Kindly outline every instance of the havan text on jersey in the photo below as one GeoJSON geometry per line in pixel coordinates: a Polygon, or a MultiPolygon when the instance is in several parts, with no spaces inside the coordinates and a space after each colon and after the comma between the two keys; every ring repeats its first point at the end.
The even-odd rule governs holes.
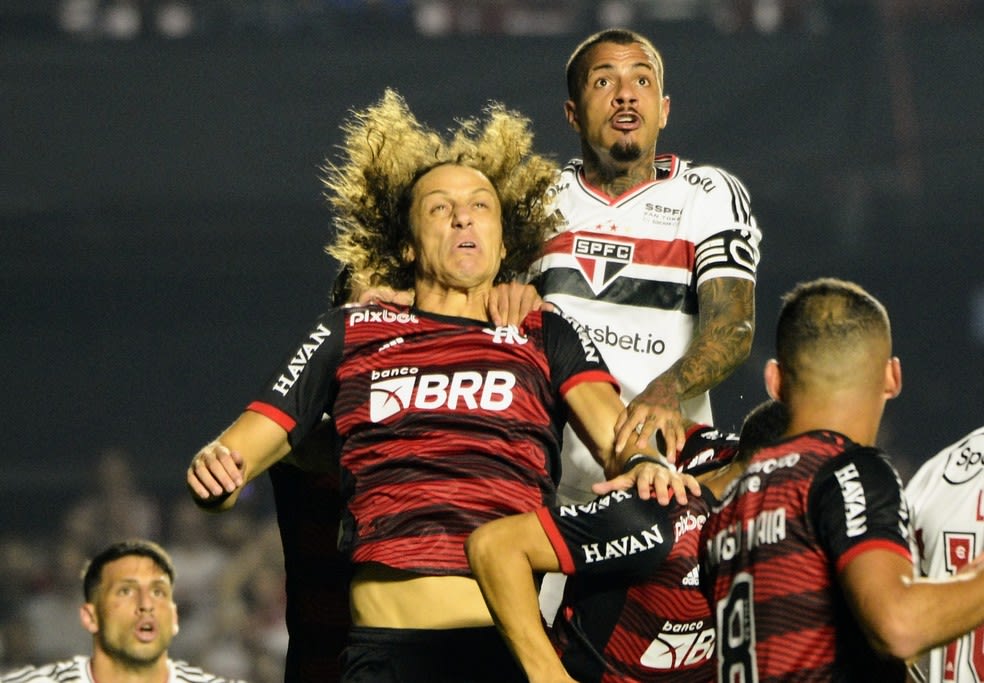
{"type": "Polygon", "coordinates": [[[319,324],[309,335],[308,339],[302,344],[288,364],[285,373],[281,374],[274,383],[273,389],[285,397],[303,372],[309,360],[331,334],[330,330],[323,324],[319,324]]]}

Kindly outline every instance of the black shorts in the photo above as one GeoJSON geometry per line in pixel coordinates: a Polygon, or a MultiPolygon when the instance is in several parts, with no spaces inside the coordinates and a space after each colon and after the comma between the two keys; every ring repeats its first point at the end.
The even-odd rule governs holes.
{"type": "Polygon", "coordinates": [[[351,627],[348,642],[342,654],[342,683],[524,683],[526,679],[495,627],[436,630],[351,627]]]}

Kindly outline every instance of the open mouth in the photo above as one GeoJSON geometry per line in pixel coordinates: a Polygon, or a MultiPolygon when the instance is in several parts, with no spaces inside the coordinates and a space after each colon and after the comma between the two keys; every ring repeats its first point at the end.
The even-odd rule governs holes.
{"type": "Polygon", "coordinates": [[[615,129],[620,130],[634,130],[640,126],[640,119],[638,115],[634,113],[628,112],[618,114],[612,118],[612,124],[615,129]]]}
{"type": "Polygon", "coordinates": [[[135,631],[138,639],[144,642],[148,642],[152,640],[156,637],[158,630],[156,623],[151,620],[143,620],[137,624],[135,631]]]}

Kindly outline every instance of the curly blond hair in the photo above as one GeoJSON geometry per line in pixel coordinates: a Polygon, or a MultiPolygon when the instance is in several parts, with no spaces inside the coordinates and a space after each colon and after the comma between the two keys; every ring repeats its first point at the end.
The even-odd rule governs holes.
{"type": "Polygon", "coordinates": [[[495,282],[507,281],[526,271],[541,252],[545,236],[560,219],[549,213],[543,198],[560,171],[555,162],[532,151],[532,135],[529,119],[494,102],[485,107],[483,119],[459,119],[445,137],[418,121],[400,95],[388,88],[380,100],[365,109],[351,112],[350,119],[343,124],[344,139],[340,163],[326,162],[322,169],[325,195],[335,214],[335,237],[325,250],[338,261],[349,278],[348,287],[355,291],[383,285],[401,289],[413,288],[415,265],[404,258],[412,239],[408,220],[412,189],[419,178],[434,167],[448,163],[469,166],[483,173],[496,189],[502,209],[503,241],[507,253],[495,282]]]}

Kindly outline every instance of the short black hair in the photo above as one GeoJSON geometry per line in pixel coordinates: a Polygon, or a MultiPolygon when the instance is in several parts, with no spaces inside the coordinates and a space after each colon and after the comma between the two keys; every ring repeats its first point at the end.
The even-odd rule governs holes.
{"type": "Polygon", "coordinates": [[[101,551],[88,562],[82,573],[83,583],[83,592],[86,603],[91,601],[101,581],[102,571],[106,564],[128,556],[137,556],[149,558],[163,571],[167,574],[173,586],[175,578],[175,571],[173,563],[168,553],[158,544],[148,540],[140,539],[129,539],[114,544],[101,551]]]}
{"type": "Polygon", "coordinates": [[[575,49],[569,58],[566,65],[566,79],[569,99],[577,103],[586,77],[585,57],[590,50],[599,44],[610,43],[621,45],[640,44],[645,48],[652,51],[657,60],[657,73],[660,89],[663,90],[663,61],[662,56],[651,41],[640,33],[622,28],[609,28],[591,35],[580,43],[575,49]]]}
{"type": "Polygon", "coordinates": [[[789,420],[789,413],[787,405],[772,399],[768,399],[759,404],[748,413],[743,422],[739,437],[739,456],[742,460],[746,460],[764,445],[781,437],[788,428],[789,420]]]}
{"type": "Polygon", "coordinates": [[[783,369],[786,380],[796,383],[803,381],[807,368],[823,365],[829,373],[834,364],[824,358],[838,358],[838,353],[855,351],[862,341],[881,338],[891,346],[891,325],[884,305],[858,284],[832,277],[823,277],[811,281],[798,283],[794,288],[783,296],[776,329],[776,358],[783,369]]]}

